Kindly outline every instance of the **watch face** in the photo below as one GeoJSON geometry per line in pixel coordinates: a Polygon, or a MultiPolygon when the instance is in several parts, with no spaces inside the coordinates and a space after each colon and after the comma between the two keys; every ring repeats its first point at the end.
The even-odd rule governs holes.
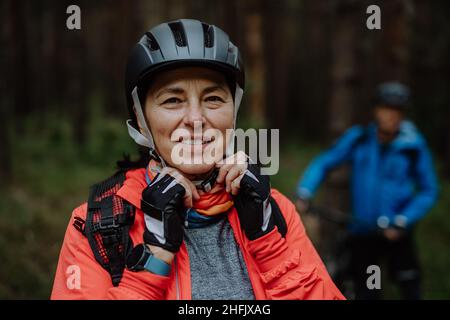
{"type": "Polygon", "coordinates": [[[135,247],[134,247],[130,253],[127,258],[127,268],[132,271],[138,271],[142,269],[143,269],[142,261],[145,253],[145,246],[144,244],[140,244],[135,247]]]}

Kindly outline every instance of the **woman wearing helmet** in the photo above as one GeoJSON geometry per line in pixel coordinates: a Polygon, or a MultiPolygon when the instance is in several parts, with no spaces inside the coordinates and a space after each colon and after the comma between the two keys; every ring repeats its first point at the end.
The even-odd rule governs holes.
{"type": "Polygon", "coordinates": [[[123,180],[119,185],[117,176],[92,190],[89,201],[74,210],[61,251],[52,294],[54,299],[344,299],[334,285],[308,237],[293,204],[275,189],[271,189],[268,177],[242,152],[234,153],[233,131],[244,87],[244,72],[238,49],[221,29],[196,20],[183,19],[158,25],[145,34],[131,52],[126,70],[126,92],[130,118],[127,123],[130,136],[147,150],[148,156],[134,166],[121,169],[123,180]],[[116,215],[117,212],[134,212],[127,215],[116,215]]]}

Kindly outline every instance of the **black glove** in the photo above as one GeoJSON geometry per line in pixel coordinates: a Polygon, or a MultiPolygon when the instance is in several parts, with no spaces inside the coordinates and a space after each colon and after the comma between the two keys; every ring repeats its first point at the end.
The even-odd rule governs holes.
{"type": "Polygon", "coordinates": [[[240,188],[239,192],[234,198],[234,204],[238,214],[241,226],[249,240],[254,240],[261,237],[273,230],[274,226],[271,203],[270,205],[270,183],[268,175],[261,175],[259,166],[255,164],[249,164],[247,169],[240,183],[240,188]]]}
{"type": "Polygon", "coordinates": [[[174,253],[178,252],[183,239],[183,224],[185,209],[183,206],[183,197],[186,191],[183,186],[176,181],[173,177],[167,174],[162,176],[158,174],[149,186],[144,189],[142,193],[141,208],[145,215],[145,222],[146,228],[144,234],[144,243],[164,248],[174,253]]]}

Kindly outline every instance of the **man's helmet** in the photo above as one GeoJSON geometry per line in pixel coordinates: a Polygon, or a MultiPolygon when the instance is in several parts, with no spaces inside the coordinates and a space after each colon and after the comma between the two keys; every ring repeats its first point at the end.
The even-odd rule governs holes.
{"type": "Polygon", "coordinates": [[[406,86],[398,82],[385,82],[378,86],[376,93],[376,105],[382,105],[399,108],[404,108],[408,106],[410,101],[410,89],[406,86]]]}
{"type": "Polygon", "coordinates": [[[202,66],[216,70],[224,74],[230,86],[234,99],[234,124],[235,126],[237,112],[241,101],[245,79],[244,71],[238,48],[229,40],[229,36],[222,30],[216,26],[207,24],[197,20],[183,19],[160,24],[145,33],[132,50],[128,59],[125,75],[125,86],[127,102],[130,118],[127,122],[129,134],[138,144],[150,148],[151,154],[156,155],[152,134],[145,121],[143,108],[148,88],[153,76],[161,71],[187,66],[202,66]]]}

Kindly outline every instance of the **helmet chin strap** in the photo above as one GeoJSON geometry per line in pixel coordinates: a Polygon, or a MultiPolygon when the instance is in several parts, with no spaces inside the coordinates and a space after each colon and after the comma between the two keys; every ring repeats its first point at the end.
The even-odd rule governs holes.
{"type": "Polygon", "coordinates": [[[133,127],[131,123],[131,119],[127,120],[128,133],[135,142],[139,145],[144,146],[149,148],[149,153],[154,157],[161,162],[161,167],[165,167],[166,164],[163,158],[157,153],[154,142],[151,132],[148,127],[143,113],[143,109],[140,102],[137,91],[138,89],[136,85],[132,92],[132,97],[137,120],[137,125],[140,127],[141,131],[140,131],[133,127]]]}
{"type": "MultiPolygon", "coordinates": [[[[161,165],[161,169],[167,166],[164,160],[157,152],[151,132],[148,127],[143,113],[143,109],[140,102],[137,91],[138,89],[136,85],[132,92],[132,97],[137,120],[140,131],[133,127],[129,118],[126,122],[129,135],[137,144],[149,148],[149,153],[160,161],[161,165]]],[[[238,111],[242,100],[243,90],[236,82],[236,86],[234,102],[233,129],[229,142],[226,148],[225,156],[228,157],[234,154],[236,124],[238,111]]],[[[211,190],[216,178],[215,169],[213,172],[207,179],[191,181],[193,184],[207,192],[211,190]]]]}

